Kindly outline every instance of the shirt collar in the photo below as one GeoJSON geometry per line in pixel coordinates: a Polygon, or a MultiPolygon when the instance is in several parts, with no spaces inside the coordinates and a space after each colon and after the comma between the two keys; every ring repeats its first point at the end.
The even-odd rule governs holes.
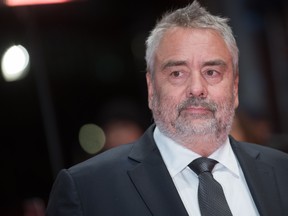
{"type": "MultiPolygon", "coordinates": [[[[161,133],[157,126],[154,131],[154,137],[157,147],[158,147],[162,157],[172,178],[187,167],[189,163],[200,156],[200,155],[192,151],[177,143],[168,137],[161,133]]],[[[225,169],[233,173],[234,175],[239,176],[239,169],[236,157],[231,147],[228,137],[227,138],[223,145],[208,157],[214,159],[219,162],[214,168],[213,172],[220,170],[225,169]]]]}

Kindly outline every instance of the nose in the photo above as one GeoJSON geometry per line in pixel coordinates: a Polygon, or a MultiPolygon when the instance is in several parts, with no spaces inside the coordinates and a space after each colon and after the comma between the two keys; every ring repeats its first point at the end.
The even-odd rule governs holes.
{"type": "Polygon", "coordinates": [[[200,72],[199,74],[195,74],[191,76],[189,82],[188,81],[187,92],[187,97],[195,97],[206,98],[207,96],[207,85],[204,79],[201,75],[200,72]]]}

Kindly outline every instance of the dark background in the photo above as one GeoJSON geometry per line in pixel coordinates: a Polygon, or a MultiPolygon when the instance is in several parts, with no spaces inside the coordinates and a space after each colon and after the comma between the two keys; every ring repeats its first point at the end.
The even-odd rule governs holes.
{"type": "MultiPolygon", "coordinates": [[[[115,113],[122,101],[132,101],[137,108],[137,120],[144,129],[152,122],[150,112],[147,107],[147,98],[145,78],[145,38],[163,12],[169,9],[186,5],[190,1],[180,0],[113,1],[95,0],[83,0],[65,4],[18,7],[11,8],[0,4],[0,55],[11,45],[20,43],[28,49],[31,59],[31,65],[29,73],[24,79],[13,82],[7,82],[0,76],[0,195],[0,215],[23,215],[23,203],[32,198],[41,198],[46,203],[54,178],[59,169],[70,166],[89,156],[80,148],[78,138],[79,128],[86,123],[101,123],[105,117],[103,110],[107,104],[116,100],[115,113]]],[[[268,122],[271,134],[266,144],[276,148],[287,149],[288,91],[288,59],[287,46],[288,6],[285,0],[264,1],[256,0],[218,0],[199,1],[215,14],[231,17],[230,21],[240,48],[240,106],[239,111],[251,120],[245,127],[256,129],[251,123],[261,120],[268,122]]],[[[258,141],[251,136],[249,141],[258,141]]],[[[259,128],[258,133],[263,133],[259,128]]]]}

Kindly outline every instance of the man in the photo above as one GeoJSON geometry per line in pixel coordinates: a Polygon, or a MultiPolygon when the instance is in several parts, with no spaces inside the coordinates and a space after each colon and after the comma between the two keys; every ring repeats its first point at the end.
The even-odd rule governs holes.
{"type": "MultiPolygon", "coordinates": [[[[212,171],[213,176],[222,186],[228,206],[229,215],[240,216],[247,215],[280,216],[288,215],[288,157],[285,153],[254,144],[237,142],[229,135],[235,111],[238,105],[238,49],[227,19],[211,15],[195,1],[186,7],[166,14],[156,25],[146,42],[147,48],[146,52],[148,96],[149,106],[152,111],[155,122],[136,142],[109,150],[75,166],[60,172],[53,187],[47,209],[47,216],[93,216],[97,215],[118,216],[144,216],[155,215],[159,216],[210,215],[200,210],[200,200],[198,201],[200,178],[190,167],[190,162],[203,157],[213,159],[218,161],[212,171]]],[[[207,203],[212,206],[219,200],[213,198],[207,203]]]]}

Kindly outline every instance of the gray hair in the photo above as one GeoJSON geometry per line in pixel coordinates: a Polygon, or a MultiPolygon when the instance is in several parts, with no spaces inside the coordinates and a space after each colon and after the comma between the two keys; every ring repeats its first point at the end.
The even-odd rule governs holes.
{"type": "Polygon", "coordinates": [[[206,28],[216,30],[223,38],[231,54],[233,63],[233,69],[235,73],[238,73],[238,61],[239,51],[231,28],[228,24],[229,18],[224,18],[210,14],[205,8],[201,7],[199,3],[195,0],[193,3],[183,8],[181,8],[171,12],[167,12],[156,24],[153,30],[151,31],[149,36],[146,41],[146,54],[145,58],[147,66],[147,71],[153,74],[153,68],[154,64],[155,52],[165,32],[170,29],[174,27],[193,28],[206,28]]]}

